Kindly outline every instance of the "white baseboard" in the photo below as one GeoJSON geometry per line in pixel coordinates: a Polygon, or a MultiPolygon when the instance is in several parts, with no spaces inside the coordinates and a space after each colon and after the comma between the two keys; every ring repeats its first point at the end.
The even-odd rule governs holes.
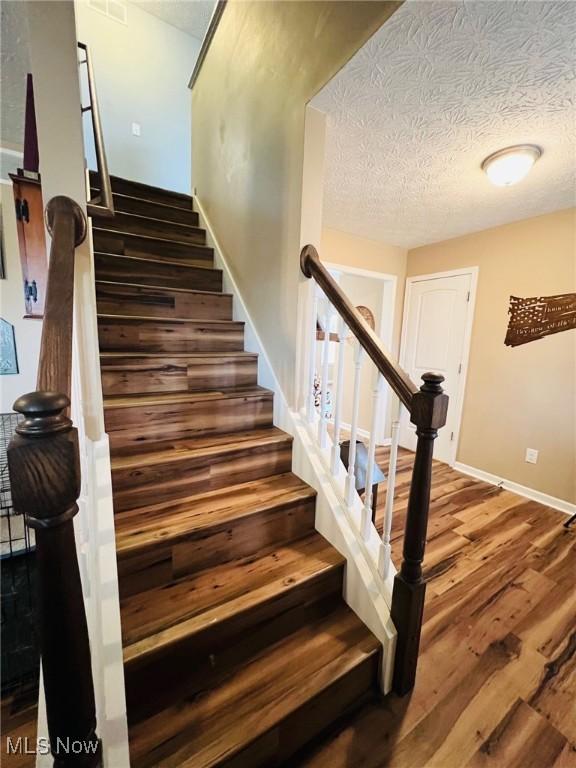
{"type": "Polygon", "coordinates": [[[453,466],[455,470],[493,485],[495,485],[529,499],[540,503],[546,506],[551,507],[567,514],[572,515],[576,513],[576,504],[554,497],[539,491],[522,485],[477,468],[456,461],[453,466]]]}
{"type": "MultiPolygon", "coordinates": [[[[365,439],[366,440],[370,440],[370,432],[361,428],[357,428],[357,436],[365,439]]],[[[391,446],[391,437],[376,441],[378,446],[391,446]]],[[[350,433],[351,429],[351,424],[343,422],[341,424],[341,429],[350,433]]]]}

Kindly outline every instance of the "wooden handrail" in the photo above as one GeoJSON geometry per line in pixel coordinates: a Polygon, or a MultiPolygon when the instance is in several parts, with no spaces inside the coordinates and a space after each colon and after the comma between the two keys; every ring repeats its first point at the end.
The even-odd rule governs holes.
{"type": "Polygon", "coordinates": [[[14,510],[23,515],[27,525],[35,529],[38,602],[37,615],[50,745],[55,767],[98,768],[102,765],[102,748],[96,732],[96,713],[87,623],[74,534],[73,518],[78,511],[77,501],[80,494],[80,464],[77,432],[67,414],[70,403],[74,267],[75,249],[86,237],[86,220],[80,207],[68,197],[54,197],[48,204],[45,217],[52,239],[38,378],[38,391],[21,396],[14,404],[14,409],[24,415],[8,448],[8,461],[14,510]]]}
{"type": "Polygon", "coordinates": [[[306,245],[302,250],[300,256],[300,264],[303,274],[308,278],[314,278],[345,322],[349,329],[372,360],[406,408],[410,410],[413,396],[418,392],[418,388],[403,369],[394,361],[390,359],[380,339],[347,297],[322,263],[316,250],[313,245],[306,245]]]}
{"type": "Polygon", "coordinates": [[[314,278],[345,323],[409,412],[411,422],[416,426],[417,444],[405,525],[402,564],[394,579],[391,609],[391,617],[397,632],[396,652],[394,661],[393,690],[402,696],[412,689],[415,682],[426,587],[422,573],[422,569],[426,540],[431,488],[433,446],[439,430],[446,422],[448,398],[442,389],[443,376],[430,372],[422,375],[423,383],[419,389],[403,369],[389,358],[380,340],[323,265],[315,248],[310,244],[301,249],[300,267],[306,277],[314,278]]]}
{"type": "Polygon", "coordinates": [[[52,242],[46,296],[37,381],[37,390],[42,391],[58,392],[70,397],[70,389],[72,358],[73,299],[74,285],[74,249],[83,242],[86,236],[86,220],[80,207],[70,198],[63,196],[56,196],[49,201],[45,212],[47,228],[52,238],[52,242]]]}
{"type": "Polygon", "coordinates": [[[88,201],[87,208],[89,216],[114,216],[114,208],[111,181],[107,163],[103,133],[96,90],[95,80],[89,48],[85,43],[78,42],[78,48],[84,51],[85,59],[82,63],[86,63],[90,104],[82,108],[82,113],[91,111],[97,166],[97,170],[100,182],[100,190],[98,195],[88,201]]]}

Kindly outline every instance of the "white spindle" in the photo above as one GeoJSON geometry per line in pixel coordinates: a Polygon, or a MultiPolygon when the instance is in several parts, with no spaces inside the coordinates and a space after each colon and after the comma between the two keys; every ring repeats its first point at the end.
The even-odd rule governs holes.
{"type": "Polygon", "coordinates": [[[380,421],[381,397],[384,381],[383,375],[378,371],[377,373],[375,386],[373,392],[373,400],[372,417],[366,473],[366,480],[364,504],[362,519],[361,532],[364,540],[368,540],[370,533],[370,529],[372,522],[372,500],[373,496],[372,482],[374,473],[376,441],[378,429],[380,421]]]}
{"type": "Polygon", "coordinates": [[[353,505],[355,490],[355,466],[357,427],[359,404],[361,372],[361,368],[364,350],[358,341],[356,344],[354,366],[355,370],[354,375],[353,404],[352,411],[350,442],[348,461],[348,470],[346,492],[346,499],[349,507],[353,505]]]}
{"type": "Polygon", "coordinates": [[[387,578],[389,570],[391,558],[391,546],[390,542],[393,513],[393,508],[396,476],[396,472],[400,421],[397,419],[393,421],[391,431],[391,441],[387,483],[386,492],[382,555],[382,567],[381,571],[384,578],[387,578]]]}
{"type": "Polygon", "coordinates": [[[312,313],[309,321],[310,325],[310,336],[309,345],[310,349],[309,360],[309,364],[307,374],[307,390],[306,407],[307,419],[309,423],[313,423],[314,419],[315,411],[314,382],[316,363],[316,340],[318,307],[318,291],[314,285],[313,290],[312,313]]]}
{"type": "Polygon", "coordinates": [[[337,374],[336,383],[336,394],[334,406],[334,428],[331,467],[332,475],[337,476],[340,462],[340,449],[341,413],[343,398],[343,382],[345,347],[345,340],[347,333],[347,329],[341,317],[339,320],[338,335],[339,340],[338,349],[337,374]]]}
{"type": "Polygon", "coordinates": [[[320,419],[318,427],[318,440],[321,448],[325,448],[327,444],[327,418],[326,414],[328,401],[328,372],[330,345],[330,331],[332,319],[334,311],[332,304],[328,301],[327,307],[324,316],[324,337],[322,347],[321,388],[321,410],[320,419]]]}

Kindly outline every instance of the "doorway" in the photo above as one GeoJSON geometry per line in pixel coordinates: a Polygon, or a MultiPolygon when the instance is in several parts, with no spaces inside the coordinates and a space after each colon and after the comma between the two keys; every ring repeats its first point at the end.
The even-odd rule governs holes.
{"type": "MultiPolygon", "coordinates": [[[[415,383],[420,384],[422,374],[431,371],[442,374],[444,378],[443,388],[450,398],[446,425],[441,429],[435,442],[434,458],[453,466],[456,459],[465,389],[478,269],[472,267],[467,269],[411,277],[407,278],[401,346],[400,363],[415,383]]],[[[414,452],[417,439],[414,425],[410,421],[408,413],[402,408],[400,427],[400,445],[414,452]]]]}
{"type": "MultiPolygon", "coordinates": [[[[391,349],[393,330],[397,279],[395,275],[333,263],[326,263],[326,267],[347,296],[362,314],[364,318],[373,329],[387,348],[391,349]]],[[[373,402],[373,394],[376,381],[376,371],[373,365],[365,364],[361,371],[360,398],[358,417],[358,439],[368,440],[370,436],[373,402]]],[[[355,341],[350,337],[345,342],[345,354],[343,392],[342,427],[345,431],[350,429],[353,395],[355,341]]],[[[376,444],[381,445],[389,443],[390,425],[388,387],[384,387],[380,411],[382,415],[376,430],[376,444]]],[[[331,375],[330,388],[334,380],[337,357],[335,348],[331,355],[329,371],[331,375]]],[[[334,318],[332,331],[337,331],[337,318],[334,318]]]]}

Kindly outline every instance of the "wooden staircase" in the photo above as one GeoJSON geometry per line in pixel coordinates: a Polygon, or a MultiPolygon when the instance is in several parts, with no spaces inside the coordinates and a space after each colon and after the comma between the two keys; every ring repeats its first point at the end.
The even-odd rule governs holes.
{"type": "Polygon", "coordinates": [[[281,766],[313,739],[376,693],[381,645],[342,600],[344,559],[314,530],[315,492],[291,472],[292,437],[273,426],[273,393],[257,385],[257,356],[243,350],[243,323],[232,320],[232,297],[222,292],[222,279],[189,197],[113,177],[114,219],[93,219],[101,361],[106,428],[110,438],[131,757],[132,766],[281,766]]]}

